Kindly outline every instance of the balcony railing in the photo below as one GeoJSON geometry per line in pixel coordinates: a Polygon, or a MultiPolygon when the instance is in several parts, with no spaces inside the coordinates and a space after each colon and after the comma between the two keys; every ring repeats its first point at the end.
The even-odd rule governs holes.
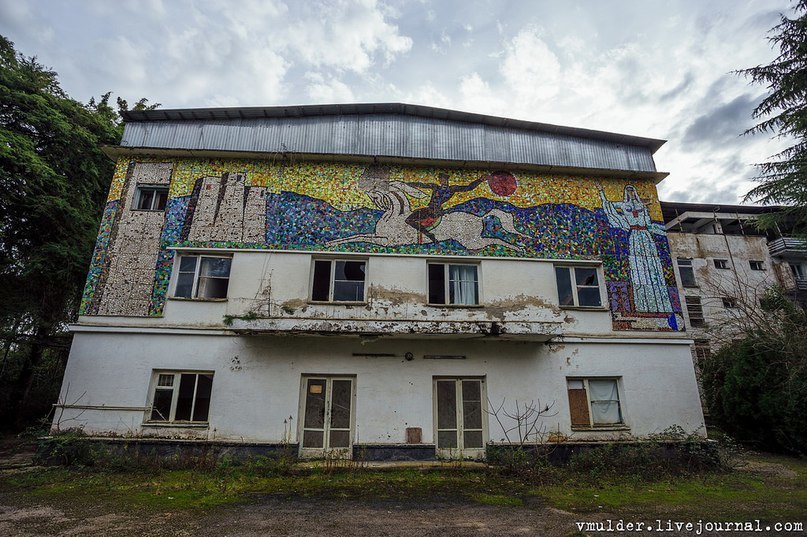
{"type": "Polygon", "coordinates": [[[784,237],[768,242],[769,251],[771,256],[807,256],[807,243],[801,239],[789,237],[784,237]]]}

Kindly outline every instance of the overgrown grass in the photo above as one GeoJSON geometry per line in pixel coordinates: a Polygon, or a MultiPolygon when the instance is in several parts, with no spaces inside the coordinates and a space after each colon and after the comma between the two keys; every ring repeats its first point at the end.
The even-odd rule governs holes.
{"type": "Polygon", "coordinates": [[[554,469],[551,478],[539,483],[514,476],[494,468],[475,470],[459,468],[421,470],[417,469],[373,470],[365,468],[278,470],[254,465],[236,466],[222,465],[212,470],[105,470],[94,468],[40,468],[27,472],[0,475],[0,493],[26,497],[33,500],[92,505],[104,503],[110,506],[169,512],[254,501],[262,496],[364,500],[427,500],[466,501],[486,505],[525,508],[527,498],[537,497],[552,507],[575,512],[606,512],[621,515],[679,515],[683,517],[784,520],[802,520],[807,510],[807,462],[798,458],[760,456],[745,456],[748,468],[727,472],[703,472],[684,475],[655,477],[629,473],[587,473],[571,468],[554,469]]]}

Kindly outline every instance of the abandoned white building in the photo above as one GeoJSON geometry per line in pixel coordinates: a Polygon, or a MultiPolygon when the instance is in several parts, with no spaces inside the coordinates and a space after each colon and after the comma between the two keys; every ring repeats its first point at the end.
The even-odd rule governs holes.
{"type": "Polygon", "coordinates": [[[402,104],[361,104],[289,107],[128,111],[122,145],[107,150],[117,165],[90,270],[53,428],[82,427],[87,434],[292,448],[302,456],[340,455],[385,458],[484,457],[487,445],[503,443],[517,434],[504,409],[552,407],[528,433],[530,442],[640,438],[675,426],[703,435],[703,420],[675,274],[655,184],[666,175],[656,171],[652,155],[664,141],[402,104]]]}
{"type": "Polygon", "coordinates": [[[695,343],[693,348],[696,364],[711,352],[735,338],[753,322],[764,322],[764,315],[759,307],[761,299],[769,287],[775,284],[801,302],[807,288],[807,249],[802,241],[786,234],[788,230],[760,231],[753,223],[761,214],[780,211],[779,207],[669,202],[662,201],[661,205],[672,256],[674,261],[689,332],[695,343]]]}

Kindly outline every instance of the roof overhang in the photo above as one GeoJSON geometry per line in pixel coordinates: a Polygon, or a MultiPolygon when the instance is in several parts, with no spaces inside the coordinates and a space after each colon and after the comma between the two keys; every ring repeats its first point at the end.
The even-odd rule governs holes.
{"type": "Polygon", "coordinates": [[[651,179],[657,184],[670,174],[667,172],[626,170],[561,166],[551,166],[508,162],[465,160],[427,159],[402,157],[288,152],[284,153],[217,150],[167,149],[144,147],[107,146],[102,147],[103,153],[115,162],[120,158],[155,157],[155,158],[224,159],[267,160],[275,162],[290,163],[302,161],[319,161],[437,167],[445,167],[465,169],[496,169],[519,170],[550,174],[582,176],[613,177],[629,179],[651,179]]]}

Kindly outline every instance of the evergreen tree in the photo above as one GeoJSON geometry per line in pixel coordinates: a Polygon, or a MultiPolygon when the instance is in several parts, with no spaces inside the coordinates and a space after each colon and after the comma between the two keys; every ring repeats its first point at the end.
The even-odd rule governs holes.
{"type": "Polygon", "coordinates": [[[0,331],[0,421],[0,425],[9,426],[47,410],[54,399],[71,340],[65,326],[75,318],[114,164],[101,150],[101,145],[118,143],[121,133],[120,117],[108,104],[109,94],[86,106],[68,97],[60,87],[55,72],[16,52],[12,42],[0,35],[0,331]],[[45,362],[50,364],[45,380],[46,390],[38,390],[36,380],[45,362]],[[36,401],[35,392],[46,400],[36,401]]]}
{"type": "Polygon", "coordinates": [[[768,228],[778,222],[784,221],[803,229],[807,221],[807,0],[798,0],[793,8],[794,19],[781,15],[780,23],[771,30],[770,42],[779,49],[779,56],[769,64],[738,71],[742,75],[749,77],[754,83],[767,85],[769,95],[754,109],[753,118],[761,121],[745,134],[769,133],[781,138],[795,140],[793,144],[764,163],[758,164],[760,184],[747,194],[746,199],[765,204],[783,204],[788,206],[783,213],[773,213],[761,223],[768,228]]]}

